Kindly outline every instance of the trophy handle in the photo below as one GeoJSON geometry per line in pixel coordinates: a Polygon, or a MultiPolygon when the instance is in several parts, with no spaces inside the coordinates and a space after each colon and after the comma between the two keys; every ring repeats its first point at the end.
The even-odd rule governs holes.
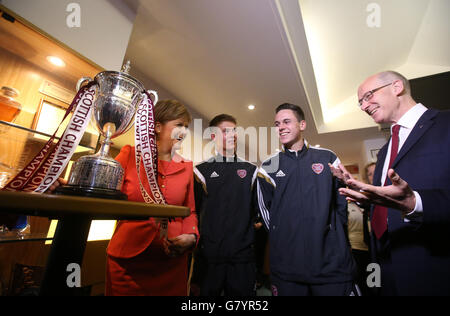
{"type": "MultiPolygon", "coordinates": [[[[156,91],[152,90],[147,90],[146,92],[149,94],[153,94],[155,100],[154,100],[153,104],[155,105],[158,101],[158,95],[156,91]]],[[[122,134],[124,134],[128,132],[134,124],[130,124],[127,128],[122,134]]]]}
{"type": "Polygon", "coordinates": [[[79,91],[84,82],[88,81],[90,81],[88,82],[93,81],[93,79],[89,77],[84,77],[80,79],[77,83],[76,87],[76,91],[79,91]]]}
{"type": "Polygon", "coordinates": [[[154,101],[153,103],[155,106],[158,101],[158,95],[156,91],[152,90],[147,90],[148,95],[149,94],[153,94],[155,100],[154,101]]]}

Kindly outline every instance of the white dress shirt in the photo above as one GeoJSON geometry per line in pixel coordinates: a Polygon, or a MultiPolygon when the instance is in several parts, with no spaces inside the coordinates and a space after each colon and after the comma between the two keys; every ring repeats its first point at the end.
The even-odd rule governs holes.
{"type": "MultiPolygon", "coordinates": [[[[397,123],[391,126],[391,136],[392,134],[392,127],[395,125],[400,125],[399,136],[399,144],[398,151],[400,152],[401,149],[412,130],[420,118],[428,109],[420,103],[418,103],[401,117],[397,123]]],[[[382,173],[381,181],[382,187],[384,185],[388,170],[391,151],[391,146],[392,138],[391,138],[385,160],[382,173]]],[[[416,204],[414,210],[406,216],[409,217],[414,214],[423,213],[423,208],[422,201],[420,196],[415,190],[414,192],[416,199],[416,204]]],[[[404,221],[409,222],[406,217],[404,221]]]]}

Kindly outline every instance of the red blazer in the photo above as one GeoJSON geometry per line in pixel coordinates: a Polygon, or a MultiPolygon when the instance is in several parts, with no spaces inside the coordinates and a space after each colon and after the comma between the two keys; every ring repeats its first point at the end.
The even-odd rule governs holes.
{"type": "MultiPolygon", "coordinates": [[[[173,162],[158,160],[158,182],[161,192],[164,196],[167,204],[173,205],[186,206],[191,209],[191,215],[185,218],[177,218],[169,223],[168,228],[168,238],[172,238],[182,234],[196,234],[199,241],[198,224],[197,217],[195,211],[195,206],[193,186],[193,163],[189,161],[173,162]]],[[[117,226],[114,234],[107,249],[107,255],[117,258],[131,258],[136,256],[145,251],[155,238],[159,238],[159,231],[158,226],[152,217],[148,220],[144,221],[120,221],[117,226]]],[[[126,144],[115,159],[121,164],[125,171],[124,181],[121,191],[128,195],[128,201],[144,202],[139,187],[139,183],[136,170],[135,155],[135,148],[126,144]]],[[[143,185],[148,192],[151,192],[146,177],[144,168],[141,162],[141,168],[140,172],[143,185]]]]}

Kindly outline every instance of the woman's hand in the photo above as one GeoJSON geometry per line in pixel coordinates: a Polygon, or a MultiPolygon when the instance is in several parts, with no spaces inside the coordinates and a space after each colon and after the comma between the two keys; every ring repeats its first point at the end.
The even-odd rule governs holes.
{"type": "Polygon", "coordinates": [[[53,183],[47,190],[45,193],[53,193],[54,190],[58,187],[62,185],[66,185],[68,181],[62,178],[58,178],[58,180],[53,183]]]}
{"type": "Polygon", "coordinates": [[[194,234],[183,234],[173,238],[167,239],[165,242],[165,250],[166,254],[170,257],[177,257],[182,255],[187,251],[191,249],[195,246],[196,242],[196,235],[194,234]]]}

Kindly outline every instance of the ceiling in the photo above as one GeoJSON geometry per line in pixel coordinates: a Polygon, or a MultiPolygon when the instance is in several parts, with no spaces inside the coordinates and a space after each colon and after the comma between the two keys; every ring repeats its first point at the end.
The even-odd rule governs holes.
{"type": "MultiPolygon", "coordinates": [[[[281,103],[288,102],[300,105],[306,113],[308,128],[305,136],[311,144],[319,144],[334,151],[347,163],[359,161],[363,140],[383,136],[372,120],[357,107],[356,91],[360,82],[373,73],[390,69],[400,71],[410,79],[450,70],[450,27],[447,15],[450,10],[450,0],[380,0],[374,1],[354,0],[183,0],[128,0],[127,2],[137,15],[126,55],[138,73],[144,75],[169,92],[207,120],[220,113],[233,114],[243,128],[273,126],[274,108],[281,103]],[[254,111],[246,109],[249,104],[257,105],[254,111]]],[[[117,140],[124,143],[132,141],[132,134],[117,140]]]]}

